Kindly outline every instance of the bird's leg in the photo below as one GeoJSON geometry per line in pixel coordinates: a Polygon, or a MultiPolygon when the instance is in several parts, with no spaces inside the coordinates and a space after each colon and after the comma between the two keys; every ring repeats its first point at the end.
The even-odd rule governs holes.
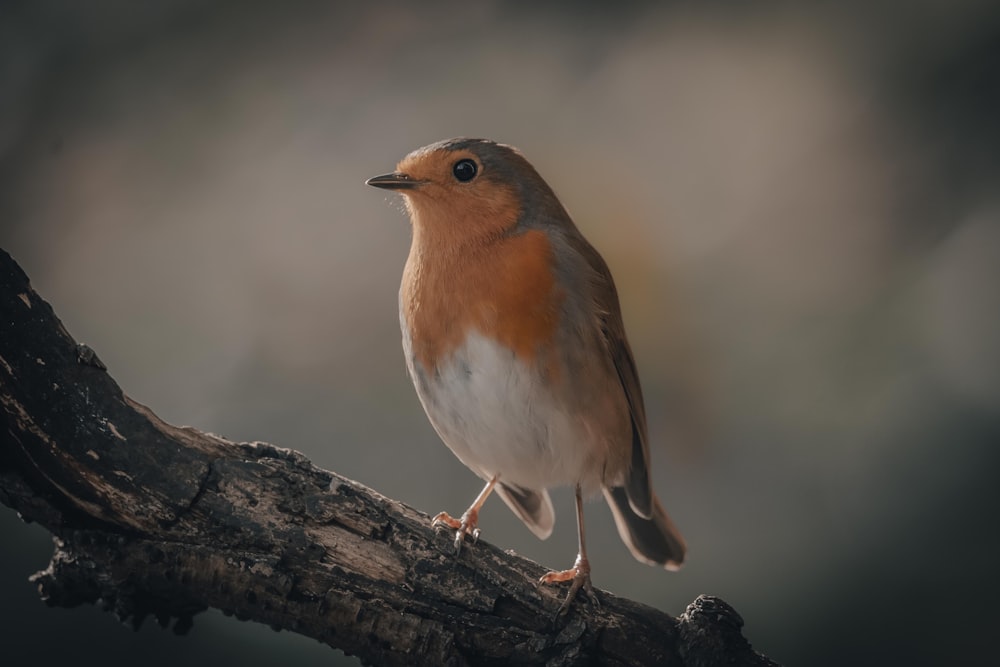
{"type": "Polygon", "coordinates": [[[597,606],[599,602],[593,592],[590,575],[590,565],[586,553],[582,495],[581,488],[577,484],[575,493],[577,517],[579,552],[573,567],[567,570],[549,572],[540,578],[538,584],[548,584],[568,581],[572,582],[570,588],[564,601],[557,612],[557,616],[565,614],[580,588],[584,588],[587,593],[597,606]]]}
{"type": "Polygon", "coordinates": [[[492,491],[499,477],[495,475],[486,485],[476,498],[472,504],[463,514],[460,519],[453,518],[446,512],[442,512],[433,517],[432,528],[447,527],[456,531],[454,542],[456,555],[460,553],[465,534],[470,535],[474,543],[478,540],[480,533],[478,526],[478,517],[479,511],[492,491]]]}

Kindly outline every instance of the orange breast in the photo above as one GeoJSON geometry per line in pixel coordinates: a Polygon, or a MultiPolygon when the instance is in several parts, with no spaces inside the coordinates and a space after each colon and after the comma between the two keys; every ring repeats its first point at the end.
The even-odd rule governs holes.
{"type": "Polygon", "coordinates": [[[410,333],[414,357],[429,371],[464,342],[467,334],[473,329],[509,348],[521,361],[554,375],[556,355],[549,350],[557,329],[561,296],[554,279],[551,243],[541,231],[533,230],[522,234],[492,239],[457,252],[426,243],[416,236],[404,273],[400,296],[402,313],[410,333]]]}

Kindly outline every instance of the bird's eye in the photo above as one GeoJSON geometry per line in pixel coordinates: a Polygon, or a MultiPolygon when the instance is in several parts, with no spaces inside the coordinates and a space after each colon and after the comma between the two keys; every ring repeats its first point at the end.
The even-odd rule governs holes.
{"type": "Polygon", "coordinates": [[[456,179],[461,182],[467,182],[473,179],[477,173],[477,165],[472,159],[463,159],[456,162],[453,167],[453,173],[456,179]]]}

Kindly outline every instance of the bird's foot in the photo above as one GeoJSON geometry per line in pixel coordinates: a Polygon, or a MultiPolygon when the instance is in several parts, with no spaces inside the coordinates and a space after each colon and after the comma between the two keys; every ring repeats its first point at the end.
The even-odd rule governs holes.
{"type": "Polygon", "coordinates": [[[471,509],[464,513],[460,519],[456,519],[452,517],[446,512],[442,512],[436,515],[432,521],[432,527],[436,529],[441,528],[448,528],[455,531],[454,544],[456,556],[460,554],[463,542],[466,535],[470,536],[473,543],[477,542],[480,534],[478,526],[478,511],[471,509]]]}
{"type": "Polygon", "coordinates": [[[570,607],[578,592],[582,588],[594,603],[594,605],[599,607],[600,603],[593,590],[591,581],[589,561],[583,556],[578,556],[573,567],[567,570],[550,572],[544,575],[539,580],[537,584],[541,585],[572,581],[566,597],[557,612],[556,617],[562,616],[570,607]]]}

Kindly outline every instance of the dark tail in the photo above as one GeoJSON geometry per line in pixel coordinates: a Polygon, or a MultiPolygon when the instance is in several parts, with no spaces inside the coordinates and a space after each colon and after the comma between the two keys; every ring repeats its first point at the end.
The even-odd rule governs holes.
{"type": "Polygon", "coordinates": [[[631,508],[625,487],[603,488],[604,495],[612,511],[621,538],[637,560],[652,565],[658,565],[670,570],[677,570],[684,561],[686,545],[682,536],[656,497],[652,497],[652,517],[647,519],[640,516],[631,508]]]}
{"type": "Polygon", "coordinates": [[[555,517],[553,507],[547,490],[535,491],[500,482],[496,487],[497,492],[509,507],[526,525],[538,538],[543,540],[549,537],[553,529],[555,517]]]}

